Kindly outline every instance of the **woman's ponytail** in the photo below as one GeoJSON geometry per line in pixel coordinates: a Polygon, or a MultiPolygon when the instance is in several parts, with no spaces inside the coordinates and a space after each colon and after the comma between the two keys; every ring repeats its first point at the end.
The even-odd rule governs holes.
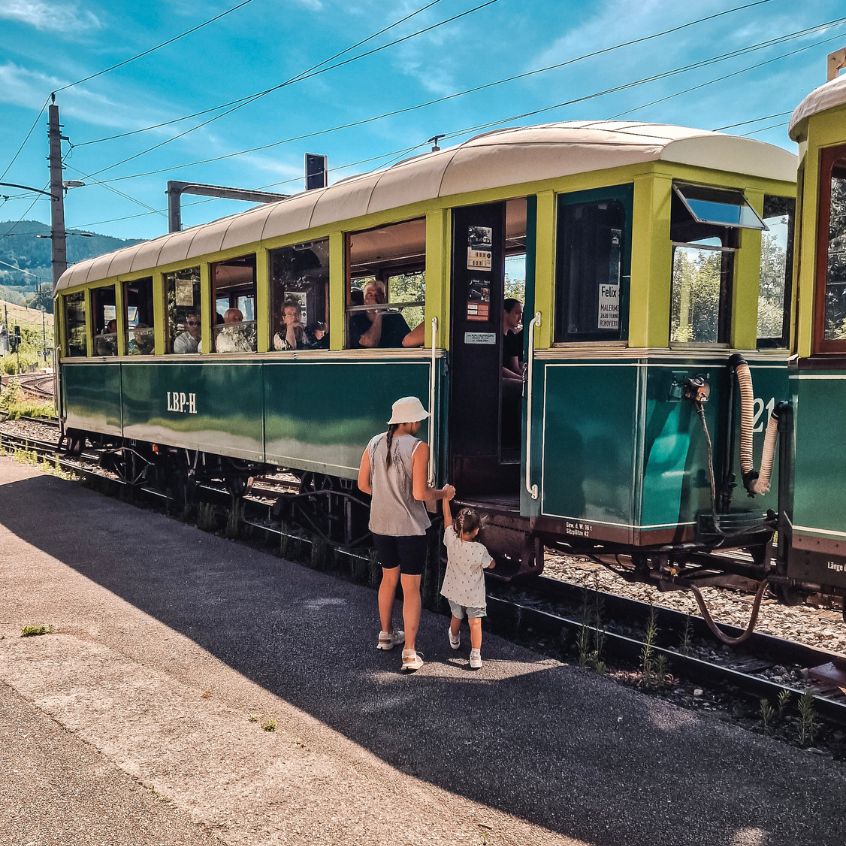
{"type": "Polygon", "coordinates": [[[386,437],[387,439],[387,445],[386,466],[390,468],[392,460],[392,443],[395,432],[399,424],[389,424],[386,437]]]}

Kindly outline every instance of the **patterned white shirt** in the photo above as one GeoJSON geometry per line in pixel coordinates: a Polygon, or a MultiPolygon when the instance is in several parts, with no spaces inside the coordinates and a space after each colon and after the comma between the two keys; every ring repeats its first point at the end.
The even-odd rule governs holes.
{"type": "Polygon", "coordinates": [[[448,555],[448,565],[441,592],[446,598],[465,607],[482,608],[486,606],[485,586],[483,570],[491,565],[492,557],[483,544],[473,541],[462,541],[451,526],[444,531],[444,542],[448,555]]]}

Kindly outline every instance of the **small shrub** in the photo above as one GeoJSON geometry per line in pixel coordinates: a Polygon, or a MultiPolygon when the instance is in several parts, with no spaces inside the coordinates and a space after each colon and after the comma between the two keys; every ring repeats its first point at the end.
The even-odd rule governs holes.
{"type": "Polygon", "coordinates": [[[21,628],[21,637],[29,637],[50,634],[52,631],[52,626],[48,625],[27,625],[21,628]]]}
{"type": "Polygon", "coordinates": [[[818,731],[819,726],[814,707],[814,697],[810,690],[806,690],[800,698],[798,704],[799,717],[798,734],[798,742],[803,746],[809,746],[813,743],[818,731]]]}
{"type": "Polygon", "coordinates": [[[769,733],[772,730],[774,721],[776,716],[776,710],[769,701],[767,698],[761,698],[759,706],[759,713],[764,730],[769,733]]]}
{"type": "Polygon", "coordinates": [[[275,732],[278,726],[277,720],[273,718],[267,718],[262,722],[261,727],[264,731],[269,732],[275,732]]]}

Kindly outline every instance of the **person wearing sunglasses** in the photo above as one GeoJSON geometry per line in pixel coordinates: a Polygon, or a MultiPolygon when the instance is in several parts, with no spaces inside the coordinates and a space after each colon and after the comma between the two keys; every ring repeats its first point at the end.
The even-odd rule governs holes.
{"type": "Polygon", "coordinates": [[[184,330],[175,337],[173,344],[173,353],[178,354],[197,353],[201,335],[200,314],[194,310],[188,310],[183,317],[184,330]]]}

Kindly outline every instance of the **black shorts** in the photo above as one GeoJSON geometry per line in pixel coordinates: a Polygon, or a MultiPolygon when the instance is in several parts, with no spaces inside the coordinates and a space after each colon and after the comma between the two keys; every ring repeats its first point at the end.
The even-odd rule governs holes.
{"type": "Polygon", "coordinates": [[[380,563],[385,569],[399,566],[401,574],[410,575],[421,575],[424,571],[427,554],[427,539],[426,535],[404,536],[389,536],[372,533],[373,542],[380,563]]]}

